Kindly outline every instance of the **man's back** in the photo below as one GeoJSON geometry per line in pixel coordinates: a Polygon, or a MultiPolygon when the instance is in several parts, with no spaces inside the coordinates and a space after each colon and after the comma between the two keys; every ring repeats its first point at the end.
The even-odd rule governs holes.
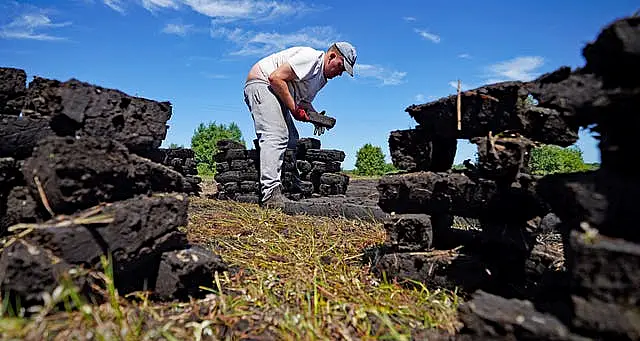
{"type": "Polygon", "coordinates": [[[268,81],[268,76],[281,65],[287,62],[289,63],[299,79],[303,79],[316,64],[322,61],[323,52],[309,47],[299,46],[288,48],[265,57],[257,62],[262,71],[262,75],[264,80],[268,81]]]}
{"type": "Polygon", "coordinates": [[[268,83],[269,75],[280,66],[285,63],[289,64],[299,80],[288,82],[289,91],[297,103],[303,101],[311,102],[314,98],[319,90],[325,85],[327,81],[323,74],[323,68],[324,64],[323,59],[325,52],[316,50],[309,47],[298,46],[291,47],[265,57],[255,64],[259,67],[254,66],[251,71],[249,77],[253,79],[258,79],[268,83]]]}

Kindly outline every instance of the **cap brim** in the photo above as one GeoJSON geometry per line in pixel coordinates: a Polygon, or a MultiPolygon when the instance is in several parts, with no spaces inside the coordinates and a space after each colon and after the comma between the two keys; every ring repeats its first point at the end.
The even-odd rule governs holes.
{"type": "Polygon", "coordinates": [[[353,67],[348,63],[344,63],[344,67],[346,72],[350,74],[351,77],[353,77],[353,67]]]}

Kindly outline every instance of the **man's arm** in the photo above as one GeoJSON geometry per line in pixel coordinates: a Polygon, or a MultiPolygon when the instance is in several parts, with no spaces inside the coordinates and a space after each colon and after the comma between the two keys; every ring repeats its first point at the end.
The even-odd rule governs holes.
{"type": "Polygon", "coordinates": [[[317,111],[313,106],[311,102],[305,101],[301,101],[300,106],[301,106],[308,112],[317,112],[317,111]]]}
{"type": "Polygon", "coordinates": [[[297,79],[297,76],[291,67],[289,63],[285,63],[281,65],[269,75],[269,82],[274,91],[283,102],[290,111],[293,112],[296,110],[296,104],[289,90],[286,82],[297,79]]]}

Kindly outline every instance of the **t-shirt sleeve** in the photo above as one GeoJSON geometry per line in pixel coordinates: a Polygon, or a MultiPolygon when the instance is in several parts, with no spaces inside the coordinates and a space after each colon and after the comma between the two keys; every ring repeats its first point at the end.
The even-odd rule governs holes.
{"type": "Polygon", "coordinates": [[[298,51],[291,56],[288,60],[288,62],[296,75],[300,80],[304,80],[312,78],[314,75],[315,70],[317,70],[317,64],[323,61],[320,59],[321,54],[314,50],[309,48],[303,48],[298,51]]]}

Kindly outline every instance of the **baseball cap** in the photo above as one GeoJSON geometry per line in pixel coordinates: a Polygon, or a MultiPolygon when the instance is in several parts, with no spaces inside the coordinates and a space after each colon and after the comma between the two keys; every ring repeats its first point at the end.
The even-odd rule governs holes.
{"type": "Polygon", "coordinates": [[[353,77],[353,68],[355,64],[357,56],[355,48],[351,44],[347,42],[336,42],[335,45],[341,54],[344,58],[344,66],[346,71],[353,77]]]}

